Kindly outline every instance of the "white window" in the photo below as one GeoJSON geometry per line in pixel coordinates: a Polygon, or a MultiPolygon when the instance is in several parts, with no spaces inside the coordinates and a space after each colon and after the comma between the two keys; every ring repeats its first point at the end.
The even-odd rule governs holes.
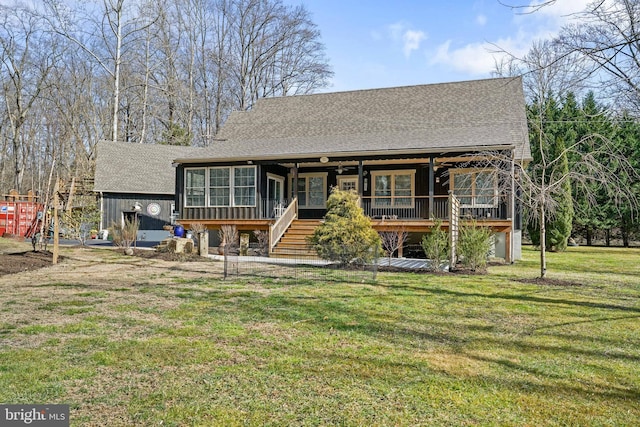
{"type": "Polygon", "coordinates": [[[256,168],[252,166],[247,167],[233,167],[234,176],[233,187],[234,191],[233,204],[235,206],[255,206],[256,190],[256,168]]]}
{"type": "MultiPolygon", "coordinates": [[[[299,208],[326,208],[327,180],[327,173],[304,173],[298,175],[297,185],[298,201],[299,208]]],[[[293,188],[293,177],[290,177],[290,188],[293,188]]],[[[292,197],[296,196],[292,191],[292,197]]]]}
{"type": "Polygon", "coordinates": [[[339,190],[348,191],[358,191],[358,176],[354,175],[343,175],[337,177],[337,182],[339,190]]]}
{"type": "Polygon", "coordinates": [[[206,204],[205,198],[206,186],[206,168],[199,168],[197,169],[185,169],[185,202],[186,206],[205,206],[206,204]]]}
{"type": "Polygon", "coordinates": [[[414,206],[414,192],[415,170],[398,170],[396,171],[375,171],[371,172],[373,183],[373,207],[388,207],[411,208],[414,206]]]}
{"type": "Polygon", "coordinates": [[[230,168],[227,167],[223,168],[209,168],[209,206],[229,206],[231,201],[230,198],[230,168]]]}
{"type": "Polygon", "coordinates": [[[234,166],[232,167],[218,167],[185,169],[185,206],[191,207],[200,206],[225,207],[230,206],[253,207],[256,202],[256,166],[234,166]]]}
{"type": "Polygon", "coordinates": [[[490,208],[497,206],[497,178],[494,172],[486,170],[481,170],[463,169],[457,170],[453,169],[451,172],[451,188],[455,196],[459,199],[461,206],[465,207],[490,208]]]}

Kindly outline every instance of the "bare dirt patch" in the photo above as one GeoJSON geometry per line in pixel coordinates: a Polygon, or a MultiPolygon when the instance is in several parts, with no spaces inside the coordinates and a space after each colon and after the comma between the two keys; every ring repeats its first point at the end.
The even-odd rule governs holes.
{"type": "MultiPolygon", "coordinates": [[[[19,251],[8,253],[0,253],[0,276],[37,270],[53,265],[53,255],[51,251],[19,251]]],[[[153,260],[159,260],[171,262],[205,262],[210,260],[194,254],[178,254],[167,252],[161,252],[153,250],[135,250],[132,258],[139,258],[153,260]]],[[[77,247],[75,252],[84,250],[89,252],[93,249],[77,247]]],[[[59,263],[64,260],[65,256],[58,256],[59,263]]]]}
{"type": "Polygon", "coordinates": [[[0,254],[0,275],[14,274],[20,272],[36,270],[42,268],[47,267],[52,265],[52,253],[48,251],[25,251],[6,254],[0,254]]]}

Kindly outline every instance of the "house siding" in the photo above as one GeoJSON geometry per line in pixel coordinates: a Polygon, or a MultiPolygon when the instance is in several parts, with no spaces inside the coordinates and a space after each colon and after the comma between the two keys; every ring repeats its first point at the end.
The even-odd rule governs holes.
{"type": "Polygon", "coordinates": [[[121,224],[123,220],[123,213],[132,212],[132,207],[136,202],[141,206],[141,210],[138,214],[139,223],[139,239],[160,240],[169,233],[163,230],[163,226],[171,224],[171,212],[174,201],[174,195],[168,195],[135,194],[123,193],[106,193],[102,195],[102,225],[105,229],[111,227],[113,223],[121,224]],[[146,208],[152,203],[157,203],[160,207],[160,211],[158,215],[151,215],[146,208]]]}

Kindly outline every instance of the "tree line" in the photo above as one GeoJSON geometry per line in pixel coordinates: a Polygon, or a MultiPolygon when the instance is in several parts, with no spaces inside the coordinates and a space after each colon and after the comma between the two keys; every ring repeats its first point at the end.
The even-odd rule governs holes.
{"type": "MultiPolygon", "coordinates": [[[[533,159],[521,176],[522,203],[526,206],[527,230],[533,242],[545,249],[563,250],[572,237],[589,245],[597,238],[610,245],[612,238],[619,238],[626,247],[640,234],[639,208],[640,192],[640,85],[640,0],[593,0],[583,11],[576,13],[556,37],[535,41],[523,57],[509,56],[496,66],[496,74],[502,76],[522,76],[527,104],[528,122],[533,159]]],[[[503,2],[519,13],[539,13],[541,9],[553,5],[558,0],[547,0],[534,5],[503,2]]],[[[542,254],[542,275],[544,275],[544,250],[542,254]]]]}
{"type": "Polygon", "coordinates": [[[17,1],[12,5],[0,5],[0,72],[2,101],[0,105],[0,193],[6,194],[8,189],[46,191],[47,178],[53,165],[62,178],[91,176],[97,140],[206,146],[214,144],[216,133],[231,110],[247,110],[261,97],[309,93],[328,84],[332,74],[318,30],[304,6],[288,6],[279,0],[43,0],[36,2],[17,1]]]}
{"type": "MultiPolygon", "coordinates": [[[[534,102],[528,106],[530,137],[533,160],[528,167],[529,174],[534,176],[536,167],[544,174],[548,185],[558,184],[551,198],[553,214],[547,218],[545,244],[547,250],[564,250],[569,242],[578,241],[591,246],[597,240],[610,246],[612,239],[621,239],[623,246],[629,246],[631,240],[638,237],[640,225],[632,198],[640,198],[640,180],[636,172],[640,170],[640,122],[626,114],[615,114],[611,108],[597,101],[593,92],[588,92],[580,102],[572,91],[558,97],[547,96],[543,102],[534,102]]],[[[537,215],[528,215],[527,231],[534,244],[540,245],[540,229],[537,215]]]]}
{"type": "MultiPolygon", "coordinates": [[[[102,140],[206,146],[215,144],[216,133],[232,110],[249,110],[259,97],[310,93],[327,85],[332,74],[318,30],[304,6],[287,6],[280,0],[44,0],[36,2],[16,1],[13,5],[0,4],[0,195],[14,189],[23,194],[30,188],[43,195],[52,169],[62,178],[92,176],[96,142],[102,140]]],[[[609,242],[614,230],[626,245],[638,234],[637,205],[631,202],[639,198],[638,171],[640,99],[640,0],[596,0],[554,39],[537,41],[523,58],[513,57],[497,66],[496,75],[523,75],[534,160],[529,167],[531,181],[542,185],[523,187],[523,201],[526,197],[532,225],[541,209],[550,215],[541,222],[549,226],[544,247],[562,249],[571,235],[582,235],[588,244],[600,233],[609,242]]],[[[556,1],[550,0],[538,4],[536,11],[556,1]]],[[[529,226],[533,240],[537,233],[529,226]]]]}

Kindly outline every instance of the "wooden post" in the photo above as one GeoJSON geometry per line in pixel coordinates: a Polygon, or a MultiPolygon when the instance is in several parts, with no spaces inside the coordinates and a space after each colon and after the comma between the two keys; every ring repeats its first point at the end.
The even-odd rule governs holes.
{"type": "Polygon", "coordinates": [[[434,180],[435,182],[434,175],[435,170],[434,163],[434,157],[430,156],[429,160],[428,179],[429,204],[428,213],[428,219],[434,219],[434,180]]]}
{"type": "Polygon", "coordinates": [[[67,203],[65,209],[66,212],[71,212],[75,189],[75,177],[73,177],[71,183],[67,200],[67,203]]]}

